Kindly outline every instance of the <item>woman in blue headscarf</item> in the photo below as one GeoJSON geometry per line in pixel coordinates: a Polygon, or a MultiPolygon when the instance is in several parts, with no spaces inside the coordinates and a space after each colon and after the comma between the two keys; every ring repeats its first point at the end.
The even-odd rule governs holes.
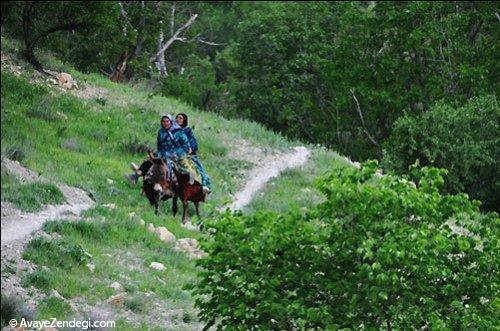
{"type": "MultiPolygon", "coordinates": [[[[168,161],[173,161],[177,166],[180,172],[189,174],[190,178],[190,184],[192,184],[196,181],[203,185],[202,177],[197,165],[195,163],[189,156],[190,148],[189,142],[182,128],[174,121],[172,116],[168,115],[161,116],[161,125],[158,131],[157,138],[157,156],[165,159],[167,165],[172,163],[168,161]]],[[[145,174],[143,169],[149,168],[147,162],[149,161],[146,161],[139,167],[132,163],[133,174],[126,177],[135,184],[140,176],[145,174]]],[[[205,193],[209,192],[204,188],[205,193]]]]}
{"type": "Polygon", "coordinates": [[[206,173],[197,155],[198,149],[198,144],[196,139],[192,130],[188,125],[188,116],[184,113],[179,113],[176,117],[176,122],[183,130],[187,138],[189,143],[189,147],[190,147],[188,152],[192,160],[196,166],[201,176],[203,188],[206,193],[210,193],[211,187],[211,182],[209,177],[206,173]]]}

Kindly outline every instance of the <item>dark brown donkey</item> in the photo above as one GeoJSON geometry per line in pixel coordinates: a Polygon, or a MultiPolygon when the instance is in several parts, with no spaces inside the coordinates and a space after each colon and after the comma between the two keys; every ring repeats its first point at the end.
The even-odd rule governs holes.
{"type": "MultiPolygon", "coordinates": [[[[168,172],[168,168],[163,159],[159,158],[153,156],[152,152],[148,150],[149,159],[143,163],[143,170],[142,174],[144,174],[143,185],[143,192],[149,200],[150,204],[155,206],[155,214],[158,215],[160,201],[169,199],[174,196],[175,193],[172,187],[171,177],[168,172]]],[[[176,206],[172,209],[174,214],[178,211],[176,206]]]]}
{"type": "Polygon", "coordinates": [[[151,151],[148,150],[149,159],[143,162],[139,168],[139,174],[144,175],[143,186],[143,191],[149,200],[151,204],[155,206],[155,213],[158,214],[159,204],[160,200],[166,200],[173,197],[172,208],[173,215],[175,216],[178,210],[177,201],[179,197],[183,204],[183,211],[182,222],[186,223],[187,212],[189,201],[195,203],[196,214],[200,219],[199,203],[205,201],[206,194],[203,192],[201,183],[196,182],[189,184],[189,174],[182,174],[172,166],[173,174],[169,172],[168,168],[163,158],[154,157],[151,151]]]}

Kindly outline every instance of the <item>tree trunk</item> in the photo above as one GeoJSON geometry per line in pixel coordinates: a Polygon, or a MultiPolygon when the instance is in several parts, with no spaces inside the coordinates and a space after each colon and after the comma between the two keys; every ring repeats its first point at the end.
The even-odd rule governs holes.
{"type": "Polygon", "coordinates": [[[128,51],[125,51],[120,57],[113,71],[110,76],[110,80],[114,82],[120,82],[124,80],[124,75],[126,68],[128,59],[130,58],[129,53],[128,51]]]}
{"type": "Polygon", "coordinates": [[[161,30],[158,38],[157,45],[158,52],[156,55],[155,64],[161,76],[167,76],[168,74],[166,67],[165,60],[165,50],[162,50],[164,37],[163,30],[162,32],[161,30]]]}
{"type": "Polygon", "coordinates": [[[34,46],[30,44],[26,44],[26,46],[23,54],[26,60],[38,71],[44,74],[46,74],[41,64],[36,57],[34,53],[34,46]]]}

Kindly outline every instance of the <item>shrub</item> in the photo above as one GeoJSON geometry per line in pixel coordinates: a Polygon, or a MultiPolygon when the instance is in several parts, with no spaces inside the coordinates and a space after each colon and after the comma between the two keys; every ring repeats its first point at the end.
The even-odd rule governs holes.
{"type": "Polygon", "coordinates": [[[500,182],[498,176],[500,172],[500,148],[500,110],[496,96],[483,96],[471,100],[462,107],[453,107],[444,103],[438,103],[429,111],[417,117],[407,115],[401,118],[396,122],[392,133],[385,145],[386,152],[382,165],[387,169],[394,170],[398,173],[404,173],[417,159],[422,166],[431,166],[449,169],[444,188],[446,192],[453,193],[465,191],[473,198],[483,201],[487,210],[500,207],[500,182]]]}
{"type": "Polygon", "coordinates": [[[25,275],[22,280],[22,283],[24,287],[34,286],[35,287],[42,290],[48,290],[52,288],[53,284],[53,283],[52,279],[47,271],[43,269],[38,269],[32,273],[25,275]]]}
{"type": "Polygon", "coordinates": [[[352,168],[335,171],[321,181],[319,186],[327,199],[304,217],[294,214],[258,213],[252,216],[225,213],[215,222],[208,222],[207,226],[211,236],[202,242],[202,247],[209,255],[198,262],[202,269],[199,282],[193,287],[201,319],[222,328],[237,326],[242,329],[421,329],[487,329],[497,324],[494,313],[500,306],[498,283],[498,232],[500,221],[496,213],[480,214],[477,203],[469,201],[466,195],[441,195],[438,188],[443,182],[443,171],[433,168],[422,168],[418,187],[404,178],[393,176],[375,177],[375,162],[364,165],[361,171],[352,168]]]}

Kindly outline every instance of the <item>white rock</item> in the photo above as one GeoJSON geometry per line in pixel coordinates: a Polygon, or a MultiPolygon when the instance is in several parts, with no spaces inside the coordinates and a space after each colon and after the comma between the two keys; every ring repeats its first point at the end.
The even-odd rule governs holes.
{"type": "Polygon", "coordinates": [[[141,226],[145,226],[145,221],[142,219],[141,219],[138,221],[141,226]]]}
{"type": "Polygon", "coordinates": [[[60,295],[57,290],[53,289],[49,292],[49,295],[63,301],[66,299],[60,295]]]}
{"type": "Polygon", "coordinates": [[[113,283],[108,287],[112,288],[117,291],[122,291],[123,289],[122,285],[118,282],[115,282],[113,283]]]}
{"type": "Polygon", "coordinates": [[[90,263],[86,264],[86,265],[91,272],[94,272],[95,268],[95,265],[91,263],[90,263]]]}
{"type": "Polygon", "coordinates": [[[116,205],[112,203],[108,204],[104,204],[103,207],[110,209],[115,209],[116,207],[116,205]]]}
{"type": "Polygon", "coordinates": [[[202,250],[198,248],[198,242],[196,239],[190,238],[183,238],[178,240],[177,241],[174,250],[179,251],[185,252],[188,256],[191,259],[195,259],[200,258],[206,256],[206,253],[202,251],[202,250]]]}
{"type": "Polygon", "coordinates": [[[154,233],[155,232],[155,228],[153,224],[151,223],[149,223],[147,227],[147,231],[151,233],[154,233]]]}
{"type": "Polygon", "coordinates": [[[159,227],[155,229],[155,232],[162,241],[168,243],[175,242],[176,238],[174,234],[173,234],[164,227],[159,227]]]}
{"type": "Polygon", "coordinates": [[[114,181],[112,179],[108,178],[106,180],[109,185],[115,184],[114,183],[114,181]]]}
{"type": "Polygon", "coordinates": [[[162,271],[166,269],[164,265],[161,263],[156,262],[152,262],[150,266],[153,269],[162,271]]]}
{"type": "Polygon", "coordinates": [[[192,231],[200,231],[199,227],[195,225],[190,222],[187,222],[181,225],[181,226],[186,229],[192,231]]]}

